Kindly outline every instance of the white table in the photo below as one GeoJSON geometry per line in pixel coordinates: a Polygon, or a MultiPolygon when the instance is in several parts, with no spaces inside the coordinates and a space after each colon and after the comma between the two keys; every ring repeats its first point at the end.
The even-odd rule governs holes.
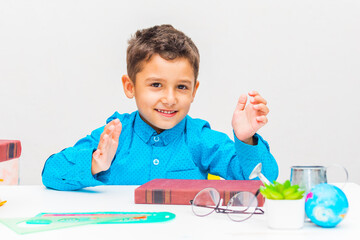
{"type": "Polygon", "coordinates": [[[325,240],[334,239],[354,239],[360,236],[360,186],[349,182],[344,189],[349,201],[349,211],[345,219],[335,228],[321,228],[311,223],[305,223],[304,229],[296,230],[277,230],[269,229],[266,224],[266,215],[257,215],[244,222],[233,222],[224,214],[214,213],[206,217],[198,217],[193,215],[191,206],[169,205],[156,205],[134,204],[134,189],[138,186],[103,186],[85,189],[80,191],[64,192],[47,189],[43,186],[0,186],[0,198],[8,201],[4,206],[0,207],[0,218],[15,217],[32,217],[41,212],[84,212],[107,211],[132,212],[147,212],[166,211],[176,213],[176,218],[168,222],[141,224],[93,224],[30,234],[22,235],[17,234],[0,223],[0,240],[25,239],[29,240],[34,239],[38,240],[59,239],[82,239],[86,240],[93,239],[180,239],[235,239],[239,240],[258,239],[285,239],[289,240],[300,239],[321,239],[325,240]]]}

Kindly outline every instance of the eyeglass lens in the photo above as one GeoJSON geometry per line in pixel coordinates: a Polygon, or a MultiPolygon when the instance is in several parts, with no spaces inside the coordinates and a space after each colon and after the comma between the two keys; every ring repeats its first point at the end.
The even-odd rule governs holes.
{"type": "Polygon", "coordinates": [[[230,199],[227,206],[227,210],[232,210],[228,212],[228,217],[233,220],[236,221],[243,221],[249,218],[253,215],[256,210],[258,205],[258,201],[256,197],[253,193],[249,192],[239,192],[230,199]]]}
{"type": "Polygon", "coordinates": [[[220,196],[217,190],[213,188],[206,188],[202,190],[194,197],[194,199],[192,203],[192,209],[195,215],[200,216],[206,216],[213,212],[218,205],[220,200],[220,196]]]}

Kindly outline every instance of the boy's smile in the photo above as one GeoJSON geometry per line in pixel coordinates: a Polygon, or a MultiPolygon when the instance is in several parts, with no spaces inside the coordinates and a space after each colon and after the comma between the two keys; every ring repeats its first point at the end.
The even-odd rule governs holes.
{"type": "Polygon", "coordinates": [[[126,74],[122,79],[125,93],[130,98],[135,97],[136,102],[141,118],[159,133],[166,129],[171,129],[181,121],[189,112],[190,106],[194,99],[199,82],[195,82],[194,72],[191,65],[187,59],[183,58],[177,58],[173,60],[165,60],[157,54],[154,54],[149,61],[143,61],[142,70],[136,74],[135,85],[126,74]]]}

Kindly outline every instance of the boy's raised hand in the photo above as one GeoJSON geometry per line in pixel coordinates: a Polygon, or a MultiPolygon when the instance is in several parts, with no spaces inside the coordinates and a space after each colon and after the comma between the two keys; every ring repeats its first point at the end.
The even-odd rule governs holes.
{"type": "Polygon", "coordinates": [[[102,171],[105,171],[109,169],[113,159],[116,153],[119,141],[119,137],[122,129],[122,125],[119,119],[114,119],[106,125],[102,134],[101,134],[99,143],[97,149],[92,156],[92,164],[91,171],[93,175],[102,171]]]}
{"type": "Polygon", "coordinates": [[[235,110],[233,115],[232,122],[232,126],[234,130],[236,137],[240,140],[248,144],[253,145],[253,137],[256,132],[269,121],[266,116],[269,112],[267,105],[266,107],[267,101],[262,97],[261,97],[259,93],[255,91],[251,91],[249,94],[250,98],[251,96],[250,103],[246,106],[247,100],[247,95],[243,94],[240,96],[235,110]]]}

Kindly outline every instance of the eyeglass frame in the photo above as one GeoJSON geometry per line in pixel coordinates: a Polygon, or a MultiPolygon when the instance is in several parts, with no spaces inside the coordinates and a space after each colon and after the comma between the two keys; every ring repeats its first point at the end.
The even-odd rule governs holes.
{"type": "MultiPolygon", "coordinates": [[[[201,190],[195,195],[194,199],[189,201],[193,208],[193,202],[197,195],[201,192],[206,189],[213,189],[219,194],[220,198],[216,206],[217,207],[205,206],[197,206],[200,207],[209,208],[213,209],[212,211],[207,214],[203,215],[198,215],[193,211],[193,212],[196,216],[203,217],[207,216],[214,212],[219,213],[223,213],[230,214],[228,213],[241,214],[251,214],[245,212],[248,208],[243,211],[238,211],[226,208],[222,208],[220,207],[223,201],[223,199],[221,197],[220,192],[216,189],[212,187],[208,187],[201,190]]],[[[248,218],[245,218],[241,220],[235,220],[230,217],[229,218],[233,221],[240,222],[244,221],[248,219],[254,214],[264,214],[264,210],[263,210],[257,206],[256,207],[255,209],[248,218]]],[[[259,188],[254,195],[252,192],[251,192],[247,192],[252,194],[253,194],[256,199],[260,192],[259,188]]],[[[241,192],[246,192],[248,191],[239,191],[233,196],[232,196],[228,202],[230,202],[235,196],[241,192]]]]}

